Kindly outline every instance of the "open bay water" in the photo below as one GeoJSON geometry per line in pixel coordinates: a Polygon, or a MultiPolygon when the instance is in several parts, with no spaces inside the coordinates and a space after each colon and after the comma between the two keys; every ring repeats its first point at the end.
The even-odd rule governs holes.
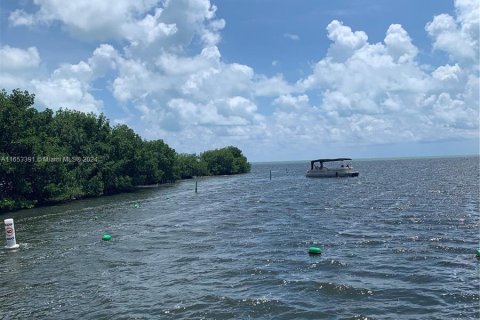
{"type": "Polygon", "coordinates": [[[479,157],[443,158],[357,161],[354,165],[361,175],[355,178],[310,179],[304,177],[309,162],[254,164],[251,173],[237,176],[201,178],[196,193],[194,180],[135,192],[10,213],[1,217],[14,218],[19,249],[15,251],[0,250],[0,319],[476,319],[480,318],[480,261],[474,257],[480,242],[479,183],[479,157]],[[306,249],[312,245],[323,247],[323,255],[309,256],[306,249]],[[112,241],[101,241],[104,232],[112,235],[112,241]]]}

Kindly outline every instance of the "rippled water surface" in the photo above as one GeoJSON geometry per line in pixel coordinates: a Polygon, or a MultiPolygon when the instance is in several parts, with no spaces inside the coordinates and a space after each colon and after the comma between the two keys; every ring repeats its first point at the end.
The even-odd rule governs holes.
{"type": "Polygon", "coordinates": [[[479,246],[479,157],[464,158],[364,161],[353,163],[361,175],[355,178],[308,179],[303,176],[309,163],[286,163],[254,164],[250,174],[200,179],[197,194],[192,181],[125,194],[12,213],[1,217],[14,219],[20,249],[15,251],[0,250],[0,319],[431,319],[479,319],[480,260],[475,259],[475,251],[479,246]],[[306,249],[312,245],[322,246],[322,256],[309,256],[306,249]],[[112,234],[112,240],[106,243],[100,239],[104,233],[112,234]]]}

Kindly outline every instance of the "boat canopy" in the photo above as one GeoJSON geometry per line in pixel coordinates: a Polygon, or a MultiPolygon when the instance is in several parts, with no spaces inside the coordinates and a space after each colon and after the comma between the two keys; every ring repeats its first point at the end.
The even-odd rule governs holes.
{"type": "Polygon", "coordinates": [[[338,161],[353,160],[350,158],[336,158],[332,159],[322,159],[312,160],[311,163],[311,168],[313,171],[314,163],[316,163],[317,162],[321,164],[321,167],[324,162],[333,162],[338,161]]]}

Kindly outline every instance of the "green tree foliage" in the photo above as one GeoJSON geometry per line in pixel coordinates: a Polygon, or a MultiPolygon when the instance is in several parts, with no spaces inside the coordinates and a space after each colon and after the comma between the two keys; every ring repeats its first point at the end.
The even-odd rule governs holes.
{"type": "Polygon", "coordinates": [[[233,146],[205,152],[198,156],[194,154],[178,154],[162,140],[146,141],[126,125],[111,127],[105,116],[68,110],[60,110],[54,113],[51,109],[40,111],[34,108],[34,95],[17,89],[8,94],[4,89],[0,93],[0,211],[32,207],[38,204],[62,201],[85,197],[98,196],[132,190],[139,185],[166,183],[195,176],[244,173],[250,171],[250,165],[239,149],[233,146]]]}
{"type": "Polygon", "coordinates": [[[246,157],[242,155],[241,149],[232,146],[227,147],[204,152],[200,156],[200,160],[206,163],[209,174],[216,175],[221,175],[234,174],[245,173],[250,171],[250,165],[247,161],[246,157]]]}
{"type": "Polygon", "coordinates": [[[177,172],[179,172],[180,178],[184,179],[188,179],[192,178],[196,176],[204,176],[212,174],[208,171],[208,167],[207,162],[201,161],[200,157],[194,154],[178,154],[176,162],[177,168],[177,172]]]}
{"type": "MultiPolygon", "coordinates": [[[[38,112],[32,107],[34,100],[34,96],[25,91],[15,90],[8,96],[4,90],[0,93],[0,157],[6,157],[14,153],[20,157],[32,155],[35,145],[35,138],[32,125],[38,112]]],[[[34,197],[28,197],[27,195],[34,193],[34,182],[35,169],[31,164],[23,163],[16,163],[13,165],[7,162],[0,162],[0,191],[3,196],[0,199],[0,204],[10,209],[17,207],[19,203],[24,207],[30,207],[34,205],[34,197]]]]}

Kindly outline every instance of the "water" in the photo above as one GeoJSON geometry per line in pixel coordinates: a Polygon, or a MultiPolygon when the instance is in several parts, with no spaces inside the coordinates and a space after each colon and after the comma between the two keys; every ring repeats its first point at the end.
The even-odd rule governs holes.
{"type": "Polygon", "coordinates": [[[2,216],[14,218],[20,250],[13,252],[0,250],[0,319],[431,319],[479,319],[480,260],[475,259],[475,251],[479,246],[479,157],[439,159],[364,161],[353,163],[361,175],[357,178],[308,179],[303,176],[309,163],[254,164],[250,174],[231,177],[214,177],[200,180],[196,195],[193,181],[127,194],[73,202],[68,204],[22,211],[2,216]],[[306,249],[312,245],[322,246],[324,253],[320,256],[309,256],[306,249]],[[101,241],[102,233],[111,233],[112,241],[101,241]]]}

